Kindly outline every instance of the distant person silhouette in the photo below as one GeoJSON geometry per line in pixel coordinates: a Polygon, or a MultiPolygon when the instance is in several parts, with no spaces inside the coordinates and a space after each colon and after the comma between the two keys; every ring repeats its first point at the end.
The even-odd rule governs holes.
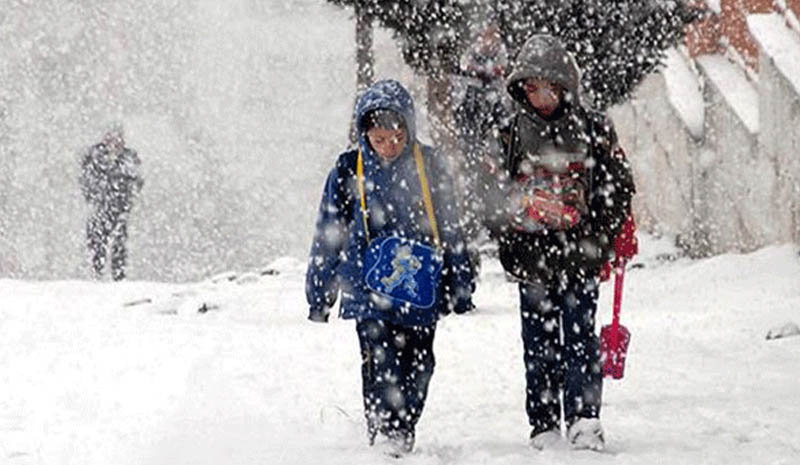
{"type": "Polygon", "coordinates": [[[140,169],[140,159],[135,151],[125,147],[123,130],[121,124],[114,124],[105,134],[102,141],[87,150],[82,159],[82,169],[80,181],[82,192],[91,209],[87,224],[87,244],[95,279],[100,279],[106,262],[110,245],[111,259],[111,275],[116,282],[125,278],[127,225],[133,197],[140,192],[143,185],[140,169]]]}

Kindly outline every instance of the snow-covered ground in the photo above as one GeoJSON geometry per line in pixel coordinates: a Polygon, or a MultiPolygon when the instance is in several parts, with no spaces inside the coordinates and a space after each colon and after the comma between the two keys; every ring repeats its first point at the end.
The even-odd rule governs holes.
{"type": "MultiPolygon", "coordinates": [[[[417,451],[399,462],[366,447],[361,415],[358,342],[351,321],[336,320],[325,326],[307,322],[303,291],[304,263],[286,258],[271,265],[280,274],[253,274],[189,285],[147,283],[35,282],[0,280],[0,464],[106,465],[111,464],[363,464],[388,463],[433,464],[613,463],[624,464],[800,464],[800,337],[765,340],[770,328],[800,322],[800,259],[796,246],[770,247],[749,255],[727,255],[699,261],[664,259],[675,252],[664,242],[645,237],[643,253],[627,275],[623,322],[633,334],[624,381],[606,381],[603,416],[609,448],[604,454],[563,450],[538,453],[527,446],[528,429],[523,407],[523,370],[516,291],[493,262],[485,266],[476,299],[478,310],[471,315],[446,317],[440,324],[436,342],[437,367],[418,432],[417,451]],[[203,302],[209,311],[197,313],[203,302]]],[[[599,324],[610,321],[611,286],[604,285],[599,324]]]]}

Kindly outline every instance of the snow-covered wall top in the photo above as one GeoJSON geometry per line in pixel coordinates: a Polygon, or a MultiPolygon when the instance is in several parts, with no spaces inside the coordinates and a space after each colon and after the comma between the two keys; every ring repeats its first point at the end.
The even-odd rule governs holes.
{"type": "Polygon", "coordinates": [[[757,91],[747,79],[740,67],[721,56],[708,55],[699,57],[695,60],[703,70],[708,79],[714,84],[728,104],[734,111],[752,134],[757,134],[759,130],[759,108],[757,91]]]}
{"type": "Polygon", "coordinates": [[[705,0],[706,5],[715,13],[720,15],[722,11],[721,6],[721,0],[705,0]]]}
{"type": "Polygon", "coordinates": [[[791,84],[794,88],[796,93],[800,96],[800,37],[786,26],[785,19],[777,14],[757,14],[748,16],[748,25],[751,32],[764,51],[774,62],[777,68],[791,84]]]}

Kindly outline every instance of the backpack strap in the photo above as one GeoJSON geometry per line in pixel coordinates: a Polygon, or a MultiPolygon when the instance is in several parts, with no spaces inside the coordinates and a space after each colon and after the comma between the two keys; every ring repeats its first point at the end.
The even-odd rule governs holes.
{"type": "Polygon", "coordinates": [[[363,223],[367,241],[368,243],[370,240],[368,218],[369,214],[366,201],[366,197],[364,181],[364,166],[362,150],[359,147],[357,163],[357,175],[360,197],[360,203],[363,223]]]}
{"type": "MultiPolygon", "coordinates": [[[[437,221],[435,215],[432,197],[425,168],[421,149],[419,144],[415,142],[414,149],[414,155],[421,187],[425,207],[433,233],[435,245],[441,249],[441,243],[437,221]]],[[[364,178],[364,166],[362,150],[359,147],[357,166],[357,174],[360,196],[362,217],[367,240],[370,240],[368,217],[369,214],[367,205],[364,178]]]]}
{"type": "Polygon", "coordinates": [[[441,242],[439,234],[437,221],[435,215],[432,198],[426,173],[421,150],[419,144],[415,144],[414,149],[415,158],[426,210],[434,237],[434,241],[437,247],[441,249],[441,242]]]}

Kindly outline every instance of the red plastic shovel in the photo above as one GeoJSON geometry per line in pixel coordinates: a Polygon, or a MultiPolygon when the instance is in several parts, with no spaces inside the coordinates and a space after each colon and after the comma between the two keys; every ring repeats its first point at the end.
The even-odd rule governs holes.
{"type": "Polygon", "coordinates": [[[623,259],[615,278],[613,315],[612,324],[603,326],[601,330],[601,356],[604,361],[603,368],[604,377],[610,377],[614,379],[619,379],[623,378],[625,361],[630,340],[630,331],[619,323],[624,279],[625,267],[627,261],[623,259]]]}

